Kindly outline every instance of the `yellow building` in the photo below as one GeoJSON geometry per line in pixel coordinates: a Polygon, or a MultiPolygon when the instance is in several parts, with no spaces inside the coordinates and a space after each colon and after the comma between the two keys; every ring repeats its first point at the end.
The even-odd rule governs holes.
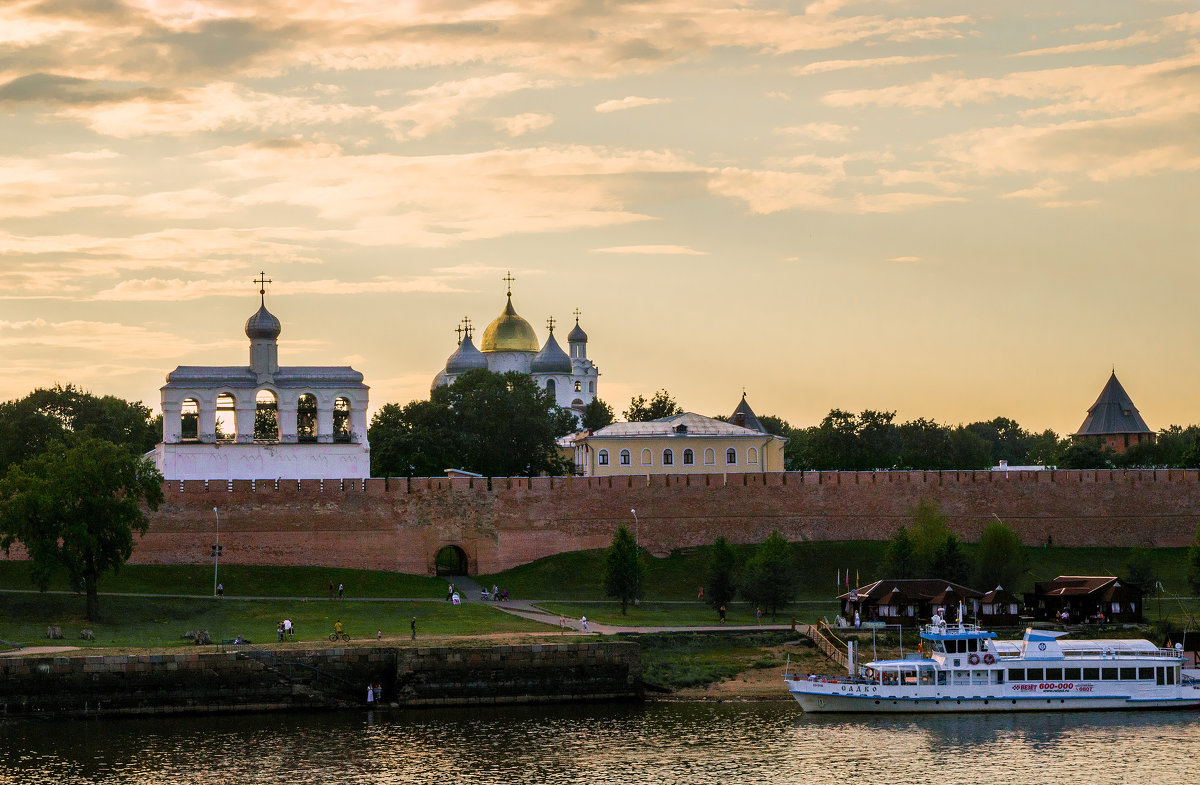
{"type": "Polygon", "coordinates": [[[620,422],[581,436],[575,440],[575,460],[577,472],[586,476],[600,476],[642,474],[681,474],[778,472],[784,470],[784,447],[788,439],[767,433],[750,409],[744,397],[729,422],[689,412],[648,422],[620,422]]]}

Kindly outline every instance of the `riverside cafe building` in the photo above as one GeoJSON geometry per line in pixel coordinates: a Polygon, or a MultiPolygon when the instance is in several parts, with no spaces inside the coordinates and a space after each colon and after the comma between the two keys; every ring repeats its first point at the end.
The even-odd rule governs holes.
{"type": "Polygon", "coordinates": [[[931,618],[935,611],[944,618],[956,620],[958,606],[961,601],[969,618],[976,617],[980,610],[981,592],[941,579],[885,579],[851,590],[838,597],[843,617],[852,625],[857,612],[862,623],[878,623],[914,627],[931,618]]]}

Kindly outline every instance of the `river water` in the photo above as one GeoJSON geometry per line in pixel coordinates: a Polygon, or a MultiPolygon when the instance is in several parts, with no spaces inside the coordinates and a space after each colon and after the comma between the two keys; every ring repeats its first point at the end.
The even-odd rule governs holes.
{"type": "Polygon", "coordinates": [[[793,702],[756,703],[663,703],[456,710],[355,712],[89,721],[11,721],[0,723],[0,783],[171,783],[504,783],[680,783],[688,785],[715,783],[987,783],[1152,784],[1193,783],[1200,779],[1200,715],[1193,711],[882,717],[804,715],[793,702]]]}

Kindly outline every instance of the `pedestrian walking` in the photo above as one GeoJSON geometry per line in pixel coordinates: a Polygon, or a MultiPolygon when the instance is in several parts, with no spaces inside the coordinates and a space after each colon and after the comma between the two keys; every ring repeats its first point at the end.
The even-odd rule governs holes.
{"type": "Polygon", "coordinates": [[[339,583],[337,589],[338,599],[343,599],[344,593],[344,585],[341,583],[339,583]]]}
{"type": "Polygon", "coordinates": [[[451,601],[454,593],[454,587],[452,583],[448,584],[448,591],[446,599],[447,601],[451,601]]]}
{"type": "Polygon", "coordinates": [[[283,622],[283,631],[290,639],[294,639],[294,627],[293,622],[289,619],[284,619],[283,622]]]}
{"type": "Polygon", "coordinates": [[[699,601],[703,601],[704,597],[704,590],[702,584],[698,589],[698,593],[697,598],[699,601]]]}
{"type": "Polygon", "coordinates": [[[382,687],[380,683],[376,683],[374,687],[374,695],[375,703],[378,704],[382,701],[382,687]]]}
{"type": "Polygon", "coordinates": [[[581,616],[581,627],[583,632],[589,632],[588,622],[585,616],[581,616]]]}
{"type": "Polygon", "coordinates": [[[284,635],[284,626],[282,621],[277,624],[277,631],[278,641],[282,642],[284,635]]]}
{"type": "Polygon", "coordinates": [[[330,581],[328,587],[328,597],[333,600],[334,594],[334,585],[332,581],[330,581]]]}
{"type": "Polygon", "coordinates": [[[380,626],[378,629],[377,627],[377,641],[381,641],[382,632],[380,626]]]}
{"type": "Polygon", "coordinates": [[[367,690],[366,701],[369,707],[373,704],[374,698],[374,691],[373,686],[369,684],[367,690]]]}
{"type": "Polygon", "coordinates": [[[567,627],[565,616],[560,616],[560,634],[565,635],[565,631],[567,627]]]}
{"type": "Polygon", "coordinates": [[[726,622],[726,607],[723,603],[719,608],[718,612],[719,614],[719,620],[722,624],[726,622]]]}
{"type": "Polygon", "coordinates": [[[416,617],[412,617],[410,624],[411,630],[411,639],[414,640],[416,639],[417,629],[417,624],[416,617]]]}
{"type": "Polygon", "coordinates": [[[218,597],[222,597],[223,595],[223,584],[219,583],[218,583],[216,592],[218,597]]]}
{"type": "Polygon", "coordinates": [[[761,625],[762,621],[762,612],[761,607],[756,606],[756,617],[757,621],[756,623],[761,625]]]}

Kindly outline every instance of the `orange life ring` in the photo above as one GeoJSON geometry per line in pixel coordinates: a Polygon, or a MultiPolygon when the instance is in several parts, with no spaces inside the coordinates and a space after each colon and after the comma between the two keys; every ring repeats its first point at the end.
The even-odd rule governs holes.
{"type": "Polygon", "coordinates": [[[968,658],[969,664],[974,665],[979,664],[980,658],[978,654],[972,653],[968,658]]]}
{"type": "Polygon", "coordinates": [[[986,653],[983,658],[983,662],[988,665],[992,665],[995,661],[995,657],[990,653],[986,653]]]}

